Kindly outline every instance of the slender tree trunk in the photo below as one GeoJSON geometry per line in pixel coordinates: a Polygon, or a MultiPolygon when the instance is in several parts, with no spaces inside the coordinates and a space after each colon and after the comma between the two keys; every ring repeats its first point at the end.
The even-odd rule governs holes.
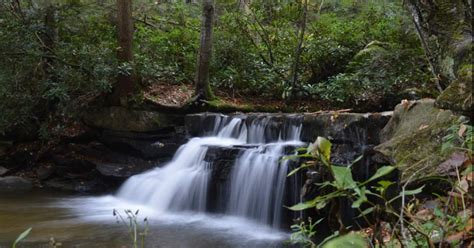
{"type": "Polygon", "coordinates": [[[289,93],[293,93],[296,89],[298,82],[298,76],[299,64],[304,42],[304,37],[306,30],[307,15],[308,5],[308,0],[303,0],[302,10],[302,14],[300,22],[299,35],[299,39],[297,47],[295,53],[294,64],[293,64],[291,85],[292,89],[289,93]]]}
{"type": "Polygon", "coordinates": [[[439,92],[443,91],[444,87],[442,86],[441,77],[442,76],[439,68],[438,67],[438,61],[434,56],[427,42],[429,36],[423,29],[422,25],[423,19],[420,10],[416,4],[416,0],[407,0],[406,4],[410,13],[418,35],[422,45],[425,55],[427,58],[430,67],[433,74],[435,83],[439,92]]]}
{"type": "Polygon", "coordinates": [[[214,0],[204,0],[203,3],[202,21],[201,30],[200,47],[198,56],[196,76],[195,82],[196,84],[196,95],[197,99],[210,100],[214,98],[209,82],[209,69],[212,53],[212,35],[213,31],[214,9],[214,0]]]}
{"type": "Polygon", "coordinates": [[[53,52],[57,37],[56,13],[56,7],[52,4],[47,4],[46,11],[44,21],[44,31],[42,34],[41,40],[43,47],[43,55],[44,53],[43,61],[43,70],[46,75],[51,74],[51,68],[53,65],[54,60],[53,59],[54,52],[53,52]]]}
{"type": "MultiPolygon", "coordinates": [[[[128,68],[133,59],[132,43],[133,41],[133,30],[132,7],[132,0],[117,0],[117,22],[118,44],[119,48],[117,54],[118,63],[122,66],[126,64],[128,68]]],[[[110,100],[112,104],[116,105],[120,104],[124,106],[127,96],[134,92],[135,85],[133,79],[132,71],[122,71],[117,76],[117,84],[111,96],[110,100]]]]}

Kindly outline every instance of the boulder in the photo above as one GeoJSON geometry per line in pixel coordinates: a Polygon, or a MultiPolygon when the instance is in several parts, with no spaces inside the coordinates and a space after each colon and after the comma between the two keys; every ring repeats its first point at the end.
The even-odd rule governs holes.
{"type": "Polygon", "coordinates": [[[0,192],[20,192],[27,191],[31,190],[33,186],[31,181],[28,180],[24,178],[15,176],[8,176],[6,177],[0,177],[0,192]]]}
{"type": "Polygon", "coordinates": [[[458,78],[449,85],[438,97],[436,103],[437,106],[444,109],[449,109],[463,114],[472,117],[473,113],[472,112],[474,108],[473,101],[473,96],[472,69],[472,64],[469,64],[460,69],[458,73],[458,78]]]}
{"type": "Polygon", "coordinates": [[[183,120],[182,115],[175,115],[151,111],[134,110],[121,107],[108,107],[110,108],[105,108],[89,113],[83,117],[86,124],[96,128],[106,129],[119,131],[142,132],[151,132],[180,125],[182,124],[183,120]]]}
{"type": "Polygon", "coordinates": [[[449,157],[449,154],[442,154],[441,147],[443,143],[443,138],[447,133],[447,129],[455,123],[459,123],[459,119],[464,117],[454,114],[452,111],[439,109],[435,107],[435,101],[431,99],[425,99],[419,101],[403,102],[396,107],[393,115],[389,122],[381,132],[381,144],[376,146],[374,150],[389,158],[394,162],[400,171],[401,181],[403,183],[409,180],[413,181],[434,176],[444,176],[439,173],[438,166],[449,157]]]}

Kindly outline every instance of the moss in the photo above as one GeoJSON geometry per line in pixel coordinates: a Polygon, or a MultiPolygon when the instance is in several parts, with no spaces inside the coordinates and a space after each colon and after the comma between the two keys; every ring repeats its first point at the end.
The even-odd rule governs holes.
{"type": "Polygon", "coordinates": [[[367,59],[369,59],[374,56],[378,54],[386,53],[388,47],[389,49],[390,45],[391,44],[382,42],[376,41],[372,41],[363,49],[356,54],[353,59],[353,63],[360,63],[367,59]]]}
{"type": "Polygon", "coordinates": [[[472,77],[473,64],[463,64],[457,72],[457,79],[449,85],[449,87],[445,90],[442,93],[437,99],[436,105],[440,107],[447,109],[451,109],[455,111],[460,112],[466,115],[472,115],[473,104],[472,77]]]}
{"type": "Polygon", "coordinates": [[[156,131],[161,129],[175,126],[181,124],[182,120],[182,117],[175,115],[162,113],[154,111],[147,111],[133,110],[121,107],[111,107],[102,109],[86,114],[84,118],[85,123],[94,127],[119,131],[142,132],[149,132],[156,131]]]}
{"type": "Polygon", "coordinates": [[[244,112],[250,112],[255,111],[254,107],[250,105],[240,105],[229,103],[219,99],[215,99],[210,101],[206,101],[207,105],[205,107],[207,111],[221,112],[225,113],[232,112],[239,112],[237,111],[244,112]]]}
{"type": "Polygon", "coordinates": [[[424,100],[405,104],[401,104],[396,107],[392,118],[383,130],[381,134],[383,143],[377,146],[376,150],[396,161],[397,165],[401,172],[401,181],[405,182],[408,180],[419,180],[428,177],[442,176],[437,172],[437,168],[440,163],[447,159],[447,154],[441,154],[442,139],[447,133],[448,128],[458,121],[459,116],[454,114],[452,111],[439,109],[434,106],[434,100],[424,100]]]}

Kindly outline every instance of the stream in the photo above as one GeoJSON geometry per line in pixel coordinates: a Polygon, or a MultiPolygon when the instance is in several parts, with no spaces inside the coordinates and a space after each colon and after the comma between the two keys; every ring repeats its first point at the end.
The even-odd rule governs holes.
{"type": "Polygon", "coordinates": [[[0,247],[10,247],[17,236],[29,227],[33,228],[29,236],[19,247],[46,248],[51,237],[62,243],[62,247],[106,248],[131,247],[130,239],[127,235],[128,231],[126,226],[117,222],[113,214],[113,209],[122,210],[126,209],[139,210],[138,216],[140,221],[147,217],[149,221],[149,232],[145,239],[146,247],[174,248],[187,247],[203,248],[214,247],[285,247],[285,240],[289,239],[289,234],[249,220],[244,218],[221,215],[214,215],[192,212],[181,212],[177,213],[156,211],[146,206],[133,204],[111,196],[87,197],[41,190],[37,190],[29,193],[13,195],[9,194],[0,196],[0,247]]]}

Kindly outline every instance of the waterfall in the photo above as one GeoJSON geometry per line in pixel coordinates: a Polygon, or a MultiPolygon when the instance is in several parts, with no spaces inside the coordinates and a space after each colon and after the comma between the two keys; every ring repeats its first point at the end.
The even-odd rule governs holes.
{"type": "Polygon", "coordinates": [[[170,162],[164,166],[129,178],[118,191],[117,196],[122,199],[136,203],[143,204],[159,211],[190,211],[207,212],[209,205],[209,185],[212,175],[213,164],[205,159],[209,147],[231,148],[236,146],[243,147],[241,152],[236,156],[234,164],[229,176],[229,192],[225,199],[225,214],[252,219],[260,223],[278,227],[281,221],[288,165],[288,161],[280,161],[283,156],[293,151],[295,147],[303,145],[299,140],[301,130],[302,116],[297,116],[284,120],[263,116],[249,121],[243,116],[233,116],[215,115],[211,130],[203,131],[203,136],[191,138],[188,142],[180,147],[170,162]]]}

